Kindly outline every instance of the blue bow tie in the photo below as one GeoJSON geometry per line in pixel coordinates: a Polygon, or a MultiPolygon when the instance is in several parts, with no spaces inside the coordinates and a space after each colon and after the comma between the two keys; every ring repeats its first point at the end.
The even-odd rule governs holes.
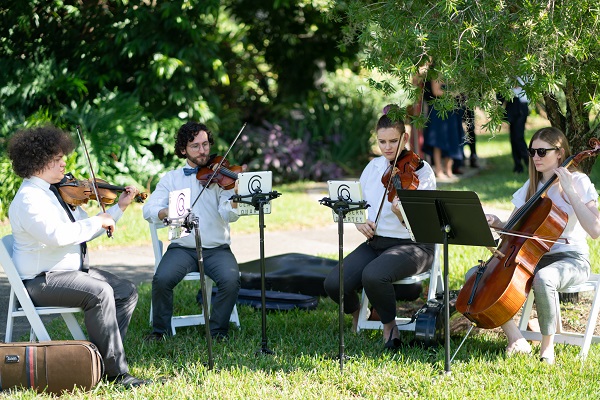
{"type": "Polygon", "coordinates": [[[184,166],[183,171],[186,177],[187,176],[194,174],[197,174],[198,171],[198,167],[193,168],[189,168],[185,167],[184,166]]]}

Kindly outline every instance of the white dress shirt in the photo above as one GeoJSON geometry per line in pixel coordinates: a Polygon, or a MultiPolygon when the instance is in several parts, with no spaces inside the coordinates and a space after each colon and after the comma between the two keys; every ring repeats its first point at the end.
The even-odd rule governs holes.
{"type": "MultiPolygon", "coordinates": [[[[192,210],[195,216],[199,218],[199,229],[203,248],[212,248],[231,243],[229,222],[237,221],[239,215],[235,213],[229,200],[235,193],[234,189],[224,190],[216,184],[211,184],[202,194],[201,198],[197,201],[192,210]]],[[[168,207],[169,192],[186,188],[191,188],[191,204],[193,204],[202,189],[202,187],[195,174],[186,176],[183,171],[183,167],[165,174],[160,180],[155,190],[146,202],[143,208],[143,218],[152,222],[159,222],[158,215],[159,211],[168,207]]],[[[195,237],[192,231],[192,234],[173,240],[173,242],[185,247],[196,248],[195,237]]]]}
{"type": "MultiPolygon", "coordinates": [[[[580,253],[589,259],[589,247],[587,241],[588,234],[581,225],[575,213],[573,208],[567,201],[566,195],[561,194],[558,184],[554,184],[547,190],[546,195],[554,204],[568,215],[568,222],[563,232],[560,237],[568,240],[569,244],[559,241],[555,243],[547,254],[571,251],[575,251],[580,253]]],[[[586,204],[593,200],[597,202],[599,196],[594,185],[586,174],[577,171],[572,173],[573,179],[573,186],[583,203],[586,204]]],[[[513,195],[512,203],[518,208],[524,205],[526,201],[526,196],[529,185],[529,180],[513,195]]],[[[539,182],[537,191],[544,185],[539,182]]]]}
{"type": "MultiPolygon", "coordinates": [[[[383,156],[381,156],[370,161],[363,171],[360,178],[360,182],[363,194],[363,198],[370,206],[368,209],[368,219],[375,222],[382,199],[384,203],[377,224],[375,235],[385,237],[410,239],[410,235],[405,226],[403,226],[397,216],[391,210],[392,203],[387,200],[387,194],[384,199],[385,188],[380,180],[390,165],[390,161],[383,156]]],[[[423,161],[423,166],[415,172],[419,180],[419,185],[417,190],[436,190],[436,182],[435,175],[431,167],[427,162],[423,161]]]]}
{"type": "MultiPolygon", "coordinates": [[[[24,180],[9,208],[9,217],[14,238],[13,261],[22,279],[31,279],[43,272],[53,271],[80,270],[81,255],[80,243],[88,241],[106,232],[102,227],[101,218],[96,216],[89,217],[81,207],[77,207],[72,213],[76,221],[72,222],[64,209],[54,194],[49,188],[50,184],[41,178],[31,177],[24,180]]],[[[117,221],[124,214],[117,204],[106,211],[117,221]]]]}

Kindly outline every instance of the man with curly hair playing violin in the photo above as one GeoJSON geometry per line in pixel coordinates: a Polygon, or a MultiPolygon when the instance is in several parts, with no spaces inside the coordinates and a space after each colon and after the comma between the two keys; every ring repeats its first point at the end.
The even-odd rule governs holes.
{"type": "Polygon", "coordinates": [[[123,343],[138,297],[135,285],[108,272],[88,267],[85,242],[99,236],[109,229],[115,230],[115,224],[138,192],[132,185],[126,187],[117,204],[104,213],[89,217],[81,207],[71,207],[64,202],[56,186],[65,176],[65,156],[74,149],[74,143],[64,131],[51,126],[20,130],[10,138],[8,152],[15,174],[24,179],[9,208],[9,218],[14,238],[13,261],[35,306],[80,307],[84,310],[86,328],[91,342],[97,346],[103,358],[105,367],[105,378],[110,382],[128,388],[150,383],[129,374],[123,343]]]}

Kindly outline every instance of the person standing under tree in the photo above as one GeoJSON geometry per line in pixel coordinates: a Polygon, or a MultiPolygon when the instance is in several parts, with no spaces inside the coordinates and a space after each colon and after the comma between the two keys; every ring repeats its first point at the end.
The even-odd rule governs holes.
{"type": "Polygon", "coordinates": [[[525,127],[529,112],[528,99],[525,93],[519,85],[513,89],[514,97],[505,103],[506,116],[509,127],[509,134],[511,146],[511,152],[514,165],[513,172],[519,174],[524,172],[528,165],[529,160],[527,150],[527,145],[525,139],[525,127]]]}

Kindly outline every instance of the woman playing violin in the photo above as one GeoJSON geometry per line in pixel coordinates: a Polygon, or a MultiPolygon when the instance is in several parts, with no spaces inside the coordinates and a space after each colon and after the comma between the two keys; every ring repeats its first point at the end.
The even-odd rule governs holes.
{"type": "MultiPolygon", "coordinates": [[[[360,304],[357,292],[363,286],[373,306],[379,315],[384,326],[383,337],[385,348],[395,350],[400,346],[399,333],[395,323],[396,309],[396,296],[392,282],[426,271],[433,261],[434,245],[411,242],[410,236],[402,221],[402,215],[398,205],[398,197],[388,198],[387,187],[382,184],[382,177],[388,173],[397,159],[403,158],[409,138],[403,122],[393,120],[386,114],[392,106],[387,106],[376,127],[377,142],[382,155],[372,160],[361,173],[360,181],[364,199],[371,206],[368,210],[368,221],[364,224],[356,224],[356,228],[367,238],[367,242],[363,243],[344,259],[344,311],[353,316],[353,327],[356,331],[360,304]]],[[[421,161],[413,171],[418,183],[418,190],[432,190],[437,187],[434,172],[428,163],[421,161]]],[[[325,290],[335,302],[339,297],[339,271],[336,267],[328,276],[324,283],[325,290]]]]}
{"type": "MultiPolygon", "coordinates": [[[[175,138],[175,154],[186,161],[185,165],[175,170],[167,172],[160,180],[143,209],[143,216],[150,222],[161,221],[168,216],[169,192],[190,187],[193,205],[192,211],[199,220],[205,273],[217,284],[218,292],[213,301],[210,323],[211,335],[216,339],[225,339],[228,335],[230,315],[236,302],[240,286],[239,266],[230,248],[230,222],[236,221],[239,217],[233,210],[238,204],[229,200],[235,193],[235,189],[226,189],[212,180],[205,182],[199,181],[198,172],[211,166],[210,150],[214,140],[212,132],[204,124],[189,122],[180,127],[175,138]],[[198,201],[193,201],[202,192],[198,201]]],[[[189,272],[198,272],[199,267],[196,247],[195,236],[192,234],[172,241],[156,270],[152,283],[153,330],[145,339],[149,341],[162,340],[171,334],[171,319],[173,312],[173,289],[189,272]]]]}
{"type": "MultiPolygon", "coordinates": [[[[561,237],[538,262],[533,280],[533,287],[542,339],[540,350],[540,360],[550,364],[554,364],[554,335],[556,331],[556,308],[558,304],[558,291],[569,286],[580,284],[588,279],[590,272],[589,251],[586,238],[588,234],[594,239],[600,236],[600,214],[598,210],[598,193],[588,176],[572,168],[568,169],[560,166],[571,154],[567,139],[559,129],[549,127],[538,130],[531,139],[528,150],[530,158],[528,181],[513,195],[513,203],[517,209],[535,194],[537,190],[556,175],[557,179],[545,194],[558,208],[567,213],[568,221],[561,237]],[[563,239],[567,239],[568,244],[563,239]]],[[[501,326],[508,338],[507,355],[518,353],[531,353],[531,348],[512,319],[501,326]]],[[[500,227],[504,225],[496,215],[486,215],[489,225],[495,227],[500,227]]]]}

